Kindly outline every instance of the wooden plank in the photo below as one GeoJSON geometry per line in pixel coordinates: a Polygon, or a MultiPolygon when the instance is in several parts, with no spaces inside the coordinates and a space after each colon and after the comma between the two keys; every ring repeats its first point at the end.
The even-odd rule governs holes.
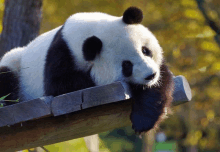
{"type": "Polygon", "coordinates": [[[0,108],[0,127],[10,125],[15,124],[15,122],[11,106],[13,105],[11,105],[9,106],[0,108]]]}
{"type": "Polygon", "coordinates": [[[173,78],[175,84],[174,87],[173,100],[172,104],[175,106],[189,101],[192,99],[192,95],[190,87],[188,82],[185,77],[180,75],[181,76],[177,76],[173,78]]]}
{"type": "Polygon", "coordinates": [[[11,109],[13,113],[14,117],[14,122],[16,123],[23,122],[29,120],[36,119],[42,117],[51,115],[50,104],[52,97],[48,96],[49,97],[45,97],[32,100],[19,103],[12,105],[11,104],[11,109]]]}
{"type": "Polygon", "coordinates": [[[51,103],[53,97],[49,96],[48,97],[44,97],[29,101],[19,103],[0,108],[0,127],[8,125],[12,125],[16,123],[22,122],[46,116],[51,115],[50,105],[50,101],[51,103]]]}
{"type": "Polygon", "coordinates": [[[117,128],[126,126],[131,125],[130,119],[129,119],[131,111],[131,99],[126,101],[122,101],[100,106],[87,109],[79,111],[66,115],[59,116],[55,117],[51,117],[43,118],[31,121],[24,122],[22,127],[18,124],[14,125],[10,127],[2,127],[0,130],[0,152],[9,152],[19,150],[51,144],[68,140],[86,136],[110,130],[117,128]]]}
{"type": "Polygon", "coordinates": [[[55,97],[53,101],[52,102],[51,106],[53,115],[56,116],[57,116],[70,113],[73,112],[78,111],[82,109],[81,107],[82,103],[82,91],[80,90],[81,91],[77,91],[65,94],[55,97]]]}
{"type": "Polygon", "coordinates": [[[86,89],[83,90],[83,99],[82,108],[85,109],[91,107],[97,106],[110,103],[119,101],[127,99],[126,98],[125,90],[124,88],[120,82],[116,82],[108,85],[95,87],[94,87],[86,89]]]}
{"type": "MultiPolygon", "coordinates": [[[[104,88],[108,86],[101,86],[84,90],[83,95],[85,95],[84,100],[81,105],[85,103],[84,108],[88,108],[88,109],[81,110],[70,114],[61,116],[53,117],[43,118],[36,120],[24,122],[22,127],[18,124],[14,125],[10,127],[1,127],[0,132],[0,151],[12,151],[35,147],[46,145],[86,136],[98,133],[120,127],[131,125],[130,119],[129,118],[131,111],[132,100],[131,99],[124,101],[119,102],[115,102],[116,98],[112,98],[111,94],[116,96],[118,100],[128,99],[130,95],[127,85],[119,82],[112,85],[111,83],[108,87],[114,89],[110,89],[104,88]],[[106,94],[110,97],[103,97],[102,94],[106,94]],[[94,102],[91,104],[85,105],[89,102],[94,102]],[[115,103],[112,103],[105,105],[110,102],[113,102],[115,103]],[[102,102],[101,98],[106,102],[102,102]],[[96,107],[89,108],[91,106],[95,106],[96,107]],[[94,98],[93,95],[97,95],[94,98]]],[[[187,82],[184,77],[180,76],[181,77],[174,77],[175,85],[174,100],[187,101],[191,100],[191,91],[189,87],[187,82]]],[[[67,106],[70,105],[73,98],[78,98],[82,97],[82,94],[75,95],[71,93],[66,96],[61,97],[54,100],[54,101],[59,100],[63,101],[67,101],[67,106]]],[[[59,110],[63,103],[57,103],[55,107],[59,110]]],[[[44,102],[47,106],[51,104],[48,100],[47,102],[44,102]]],[[[78,100],[75,102],[78,104],[82,101],[78,100]]],[[[9,108],[9,106],[4,108],[9,108]]],[[[65,105],[63,108],[65,109],[65,105]]]]}
{"type": "MultiPolygon", "coordinates": [[[[91,107],[98,106],[104,104],[115,102],[122,100],[128,99],[131,97],[131,93],[129,92],[129,88],[127,84],[122,82],[115,82],[115,83],[103,86],[94,87],[62,95],[58,96],[54,98],[51,105],[51,110],[50,107],[50,102],[53,97],[46,97],[16,104],[1,108],[0,110],[1,118],[0,127],[26,121],[28,120],[35,119],[45,116],[50,115],[52,110],[53,116],[57,116],[77,111],[91,107]]],[[[184,76],[178,76],[173,78],[175,83],[174,98],[173,105],[177,105],[191,100],[192,96],[190,86],[184,76]]]]}

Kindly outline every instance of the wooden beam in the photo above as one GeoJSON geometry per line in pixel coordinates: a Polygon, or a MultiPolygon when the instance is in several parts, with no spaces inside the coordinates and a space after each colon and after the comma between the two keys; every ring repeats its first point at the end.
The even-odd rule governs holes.
{"type": "Polygon", "coordinates": [[[86,136],[110,130],[121,127],[127,126],[131,124],[129,117],[131,112],[131,100],[127,100],[91,108],[75,112],[67,115],[63,115],[55,117],[51,117],[43,118],[37,120],[29,121],[22,123],[22,127],[19,123],[10,127],[5,126],[0,129],[0,152],[8,152],[41,146],[55,143],[77,138],[86,136]]]}
{"type": "MultiPolygon", "coordinates": [[[[100,86],[86,89],[54,97],[45,97],[12,105],[6,107],[0,108],[1,120],[0,124],[5,126],[0,128],[0,152],[14,151],[46,145],[95,134],[124,126],[132,125],[129,118],[131,111],[132,99],[127,85],[120,82],[116,82],[105,86],[100,86]],[[13,124],[18,123],[10,127],[6,126],[8,124],[13,124]],[[42,118],[37,120],[36,118],[42,118]]],[[[191,100],[192,97],[190,88],[188,83],[183,76],[174,77],[175,86],[173,103],[176,105],[191,100]]]]}
{"type": "Polygon", "coordinates": [[[0,127],[8,125],[12,125],[17,123],[22,122],[29,120],[36,119],[47,116],[52,115],[50,105],[51,100],[52,102],[53,97],[49,96],[48,97],[44,97],[28,101],[23,102],[0,108],[0,117],[1,115],[0,122],[0,127]]]}

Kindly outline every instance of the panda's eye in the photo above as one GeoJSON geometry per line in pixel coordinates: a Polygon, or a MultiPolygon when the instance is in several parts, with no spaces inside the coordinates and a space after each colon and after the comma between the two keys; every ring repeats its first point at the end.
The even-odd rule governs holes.
{"type": "Polygon", "coordinates": [[[143,46],[142,49],[143,54],[146,56],[152,57],[153,56],[152,53],[147,47],[143,46]]]}

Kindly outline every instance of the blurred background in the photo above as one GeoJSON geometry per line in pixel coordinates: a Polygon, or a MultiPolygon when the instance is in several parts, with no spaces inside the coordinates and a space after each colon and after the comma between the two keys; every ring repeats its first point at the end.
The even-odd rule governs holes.
{"type": "MultiPolygon", "coordinates": [[[[176,75],[182,75],[186,77],[191,87],[193,96],[192,101],[175,107],[173,107],[173,113],[160,127],[156,134],[158,140],[154,142],[154,151],[160,151],[161,144],[158,141],[162,140],[166,143],[161,150],[167,150],[165,147],[172,147],[168,150],[178,151],[206,151],[211,152],[220,151],[220,48],[220,0],[153,0],[92,0],[43,0],[42,20],[40,30],[40,34],[48,31],[64,23],[67,18],[72,14],[79,12],[91,12],[95,11],[102,12],[117,16],[122,16],[124,10],[130,6],[136,6],[142,9],[144,16],[142,24],[149,28],[155,34],[163,49],[165,57],[172,72],[176,75]]],[[[106,152],[138,152],[142,151],[143,144],[143,140],[136,136],[129,125],[128,127],[111,130],[99,134],[99,151],[106,152]]],[[[83,138],[63,142],[43,147],[52,152],[74,151],[79,152],[89,151],[83,138]]],[[[4,9],[4,0],[0,0],[0,23],[2,23],[4,9]]],[[[2,29],[2,24],[0,25],[0,34],[2,29]]]]}

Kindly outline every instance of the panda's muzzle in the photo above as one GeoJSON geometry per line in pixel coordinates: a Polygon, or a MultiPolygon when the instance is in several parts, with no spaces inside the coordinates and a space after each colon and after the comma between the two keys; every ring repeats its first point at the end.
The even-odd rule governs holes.
{"type": "Polygon", "coordinates": [[[155,78],[156,74],[157,73],[154,73],[150,75],[145,78],[145,80],[151,80],[155,78]]]}

